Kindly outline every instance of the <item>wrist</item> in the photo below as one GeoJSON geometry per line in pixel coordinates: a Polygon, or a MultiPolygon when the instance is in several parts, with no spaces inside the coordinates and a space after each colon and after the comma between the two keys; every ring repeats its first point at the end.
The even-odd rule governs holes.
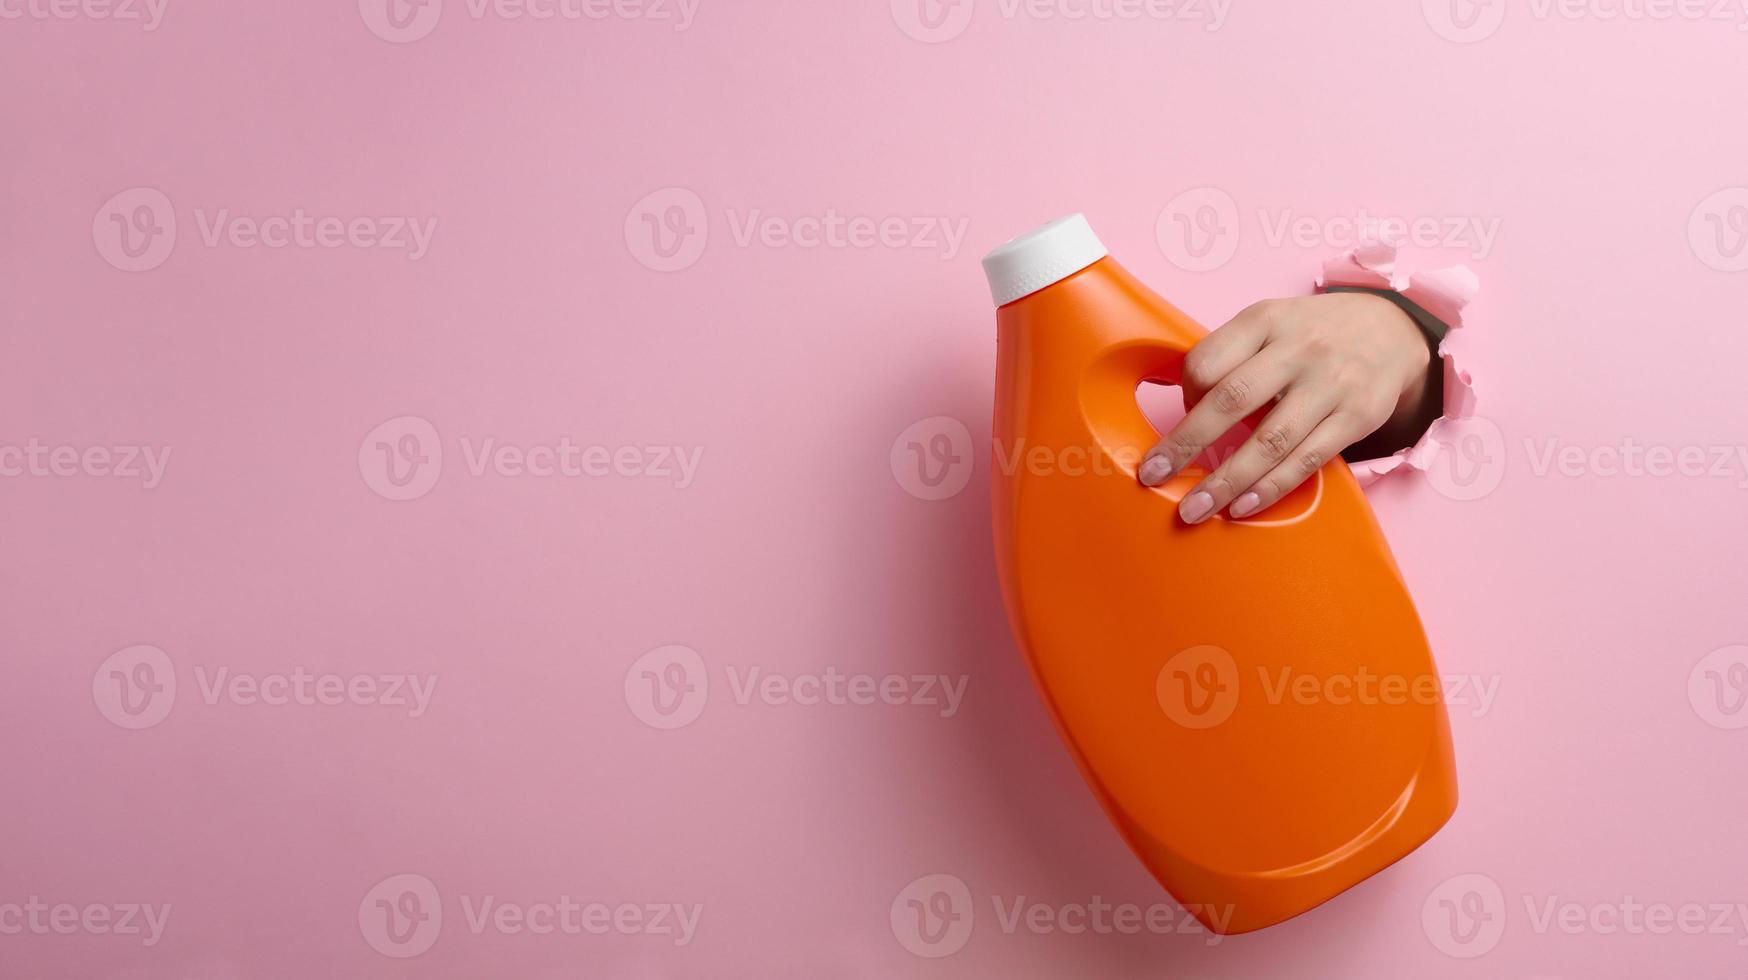
{"type": "Polygon", "coordinates": [[[1392,362],[1398,366],[1395,379],[1397,398],[1389,418],[1375,431],[1349,448],[1344,457],[1357,459],[1387,456],[1414,444],[1442,413],[1443,392],[1441,362],[1436,353],[1438,342],[1397,299],[1399,294],[1363,289],[1341,289],[1366,296],[1378,319],[1380,333],[1386,335],[1393,354],[1392,362]]]}

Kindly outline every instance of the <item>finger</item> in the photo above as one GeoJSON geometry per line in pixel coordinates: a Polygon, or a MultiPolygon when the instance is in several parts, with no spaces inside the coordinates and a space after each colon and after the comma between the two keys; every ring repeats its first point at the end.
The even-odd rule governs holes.
{"type": "Polygon", "coordinates": [[[1233,518],[1242,518],[1255,515],[1276,503],[1340,454],[1345,448],[1364,436],[1365,422],[1348,413],[1339,411],[1324,419],[1292,452],[1256,481],[1233,502],[1230,512],[1233,518]]]}
{"type": "Polygon", "coordinates": [[[1316,429],[1336,406],[1335,396],[1326,388],[1303,385],[1289,391],[1234,454],[1200,482],[1180,503],[1180,516],[1189,524],[1200,523],[1224,508],[1266,474],[1292,456],[1306,437],[1316,429]]]}
{"type": "Polygon", "coordinates": [[[1269,304],[1265,301],[1248,307],[1195,345],[1185,357],[1182,381],[1185,405],[1192,408],[1221,380],[1260,351],[1268,339],[1273,321],[1269,304]]]}
{"type": "Polygon", "coordinates": [[[1230,372],[1162,438],[1146,454],[1138,473],[1143,485],[1156,486],[1196,458],[1203,451],[1250,414],[1267,405],[1295,376],[1300,369],[1287,354],[1265,349],[1230,372]]]}

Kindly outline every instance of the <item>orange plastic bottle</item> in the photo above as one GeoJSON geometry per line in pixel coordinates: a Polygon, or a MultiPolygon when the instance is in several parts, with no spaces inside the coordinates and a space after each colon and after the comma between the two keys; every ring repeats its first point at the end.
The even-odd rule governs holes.
{"type": "Polygon", "coordinates": [[[1110,259],[1083,217],[1074,214],[1004,244],[983,260],[999,312],[992,505],[998,566],[1011,623],[1035,680],[1082,772],[1125,839],[1164,887],[1211,931],[1237,934],[1279,922],[1320,904],[1406,855],[1445,824],[1456,804],[1454,759],[1441,689],[1422,626],[1377,523],[1352,474],[1338,459],[1270,509],[1243,521],[1219,515],[1196,527],[1180,522],[1176,505],[1206,471],[1192,467],[1157,489],[1140,485],[1135,469],[1157,435],[1136,404],[1136,388],[1143,381],[1179,384],[1184,354],[1207,332],[1110,259]]]}

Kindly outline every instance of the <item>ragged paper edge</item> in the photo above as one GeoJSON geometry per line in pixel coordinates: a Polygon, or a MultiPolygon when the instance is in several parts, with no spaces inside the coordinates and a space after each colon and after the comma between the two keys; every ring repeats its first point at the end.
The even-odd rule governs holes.
{"type": "Polygon", "coordinates": [[[1450,327],[1439,348],[1444,374],[1444,413],[1430,425],[1414,445],[1386,458],[1349,463],[1362,488],[1407,465],[1410,470],[1425,472],[1439,454],[1441,432],[1457,420],[1473,417],[1477,401],[1471,374],[1457,365],[1463,345],[1464,310],[1479,292],[1479,279],[1465,266],[1459,265],[1424,273],[1404,276],[1395,269],[1397,250],[1389,245],[1368,243],[1327,262],[1315,285],[1320,291],[1330,286],[1350,286],[1397,291],[1450,327]]]}

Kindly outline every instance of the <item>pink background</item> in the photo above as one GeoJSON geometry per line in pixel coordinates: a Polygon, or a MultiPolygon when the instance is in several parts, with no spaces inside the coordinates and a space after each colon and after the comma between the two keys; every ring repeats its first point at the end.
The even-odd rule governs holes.
{"type": "Polygon", "coordinates": [[[1741,977],[1748,920],[1690,934],[1603,929],[1611,905],[1748,903],[1746,649],[1744,464],[1717,475],[1621,474],[1593,461],[1624,443],[1732,454],[1745,443],[1742,239],[1748,183],[1748,21],[1540,15],[1532,4],[1470,8],[1493,33],[1466,40],[1440,4],[1232,2],[1223,21],[1045,19],[986,0],[950,9],[940,43],[925,43],[909,0],[701,2],[694,22],[476,17],[451,0],[430,35],[399,44],[377,36],[353,0],[265,3],[171,0],[156,30],[38,3],[0,24],[0,446],[170,448],[162,481],[24,469],[0,478],[5,685],[0,685],[0,974],[10,977],[1184,977],[1741,977]],[[1211,323],[1262,296],[1299,294],[1344,241],[1270,242],[1269,221],[1357,214],[1500,222],[1495,246],[1408,249],[1411,268],[1466,262],[1484,282],[1469,337],[1497,488],[1471,501],[1399,473],[1372,493],[1446,673],[1498,684],[1488,711],[1452,710],[1464,798],[1451,825],[1400,865],[1310,914],[1251,937],[1005,931],[993,904],[1166,901],[1107,825],[1051,730],[1008,635],[991,567],[987,504],[993,329],[977,258],[991,245],[1057,214],[1082,209],[1122,262],[1211,323]],[[695,937],[471,932],[462,902],[701,903],[695,937]],[[207,246],[202,218],[290,214],[438,219],[427,255],[389,249],[207,246]],[[463,444],[678,446],[703,453],[690,485],[657,476],[472,476],[463,444]],[[739,703],[727,672],[948,676],[967,679],[963,706],[739,703]],[[199,677],[290,673],[435,676],[427,712],[371,703],[269,705],[203,697],[199,677]],[[737,243],[735,225],[753,210],[788,221],[826,213],[968,222],[960,249],[737,243]],[[1205,272],[1180,269],[1154,232],[1168,201],[1209,186],[1236,204],[1232,259],[1205,272]],[[359,910],[392,875],[422,875],[441,896],[442,930],[416,958],[379,954],[359,910]],[[905,428],[939,416],[964,423],[976,444],[964,491],[929,501],[889,461],[905,428]],[[666,731],[641,720],[639,657],[670,644],[692,649],[710,687],[691,723],[666,731]],[[941,873],[965,883],[973,931],[949,956],[894,927],[891,910],[914,880],[941,873]],[[129,188],[156,188],[174,209],[175,246],[149,271],[121,270],[107,202],[129,188]],[[35,898],[53,906],[172,905],[161,939],[27,928],[5,908],[35,898]],[[138,643],[160,648],[178,689],[150,728],[119,725],[105,658],[138,643]],[[397,501],[365,435],[407,415],[430,423],[441,474],[417,500],[397,501]],[[662,273],[635,206],[665,187],[690,190],[643,210],[709,227],[695,263],[662,273]],[[1548,900],[1584,909],[1577,931],[1537,925],[1548,900]],[[1548,442],[1593,460],[1574,471],[1537,465],[1548,442]],[[1441,919],[1452,888],[1477,923],[1441,919]]]}

